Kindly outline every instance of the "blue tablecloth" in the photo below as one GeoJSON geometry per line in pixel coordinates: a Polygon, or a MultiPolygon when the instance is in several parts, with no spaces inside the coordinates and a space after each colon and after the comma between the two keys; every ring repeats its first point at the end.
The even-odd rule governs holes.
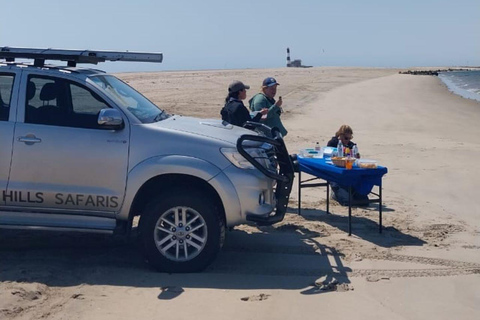
{"type": "Polygon", "coordinates": [[[375,169],[370,169],[354,167],[352,169],[348,170],[344,168],[334,166],[333,164],[327,163],[325,159],[321,158],[305,158],[298,156],[299,170],[330,182],[335,182],[342,186],[346,186],[347,187],[352,186],[355,190],[357,192],[364,195],[370,193],[374,185],[380,186],[383,175],[388,171],[386,167],[379,166],[375,169]]]}

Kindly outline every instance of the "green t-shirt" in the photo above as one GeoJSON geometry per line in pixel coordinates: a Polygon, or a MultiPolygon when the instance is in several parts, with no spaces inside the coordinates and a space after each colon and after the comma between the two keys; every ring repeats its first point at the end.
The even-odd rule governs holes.
{"type": "Polygon", "coordinates": [[[250,110],[255,111],[259,111],[265,108],[269,109],[267,116],[265,120],[261,120],[261,122],[268,126],[272,128],[277,127],[282,135],[282,136],[286,136],[288,132],[283,125],[280,118],[281,110],[278,106],[275,105],[275,99],[269,98],[262,93],[258,93],[249,100],[250,110]]]}

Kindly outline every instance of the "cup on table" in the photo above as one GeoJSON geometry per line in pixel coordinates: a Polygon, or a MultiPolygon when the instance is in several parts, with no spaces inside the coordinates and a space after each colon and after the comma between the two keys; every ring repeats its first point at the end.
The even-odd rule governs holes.
{"type": "Polygon", "coordinates": [[[354,159],[346,159],[345,162],[346,160],[345,164],[345,168],[348,170],[352,169],[354,161],[356,160],[354,159]]]}

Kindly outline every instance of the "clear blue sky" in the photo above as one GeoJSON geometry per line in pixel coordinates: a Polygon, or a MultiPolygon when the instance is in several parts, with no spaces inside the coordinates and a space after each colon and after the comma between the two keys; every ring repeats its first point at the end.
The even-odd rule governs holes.
{"type": "Polygon", "coordinates": [[[164,53],[164,63],[158,65],[150,64],[109,63],[100,67],[109,71],[229,69],[244,68],[272,68],[286,66],[286,48],[290,46],[292,59],[302,59],[304,64],[315,66],[362,66],[406,68],[416,66],[480,66],[480,0],[303,0],[239,0],[235,1],[225,0],[134,0],[128,1],[114,0],[0,0],[0,46],[7,46],[144,51],[159,51],[164,53]]]}

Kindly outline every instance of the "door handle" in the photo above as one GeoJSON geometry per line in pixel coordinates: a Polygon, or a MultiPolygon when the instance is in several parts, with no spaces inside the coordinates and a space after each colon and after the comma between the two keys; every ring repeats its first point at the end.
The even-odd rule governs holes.
{"type": "Polygon", "coordinates": [[[35,137],[35,135],[28,134],[28,135],[21,137],[18,138],[19,143],[20,142],[23,142],[28,145],[32,145],[36,143],[40,143],[42,140],[39,138],[35,137]]]}

